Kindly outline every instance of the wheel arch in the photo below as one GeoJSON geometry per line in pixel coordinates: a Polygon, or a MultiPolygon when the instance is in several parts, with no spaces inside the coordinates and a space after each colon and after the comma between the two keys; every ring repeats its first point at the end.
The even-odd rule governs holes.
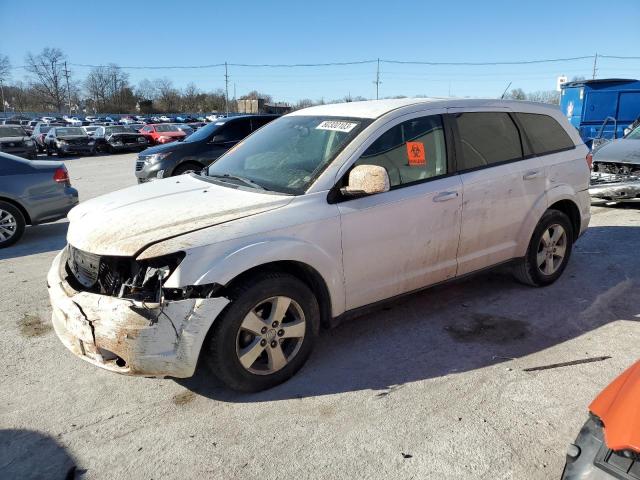
{"type": "Polygon", "coordinates": [[[578,205],[572,200],[568,199],[564,199],[555,202],[547,208],[557,210],[565,214],[570,219],[573,230],[573,241],[575,242],[580,234],[581,224],[581,218],[580,211],[578,205]]]}
{"type": "Polygon", "coordinates": [[[225,289],[229,289],[241,283],[247,282],[251,278],[262,273],[285,273],[295,277],[309,287],[316,297],[320,308],[321,324],[325,327],[330,326],[332,318],[331,295],[328,287],[322,275],[314,268],[308,264],[300,261],[290,260],[280,260],[266,263],[253,267],[241,273],[232,279],[225,285],[225,289]]]}

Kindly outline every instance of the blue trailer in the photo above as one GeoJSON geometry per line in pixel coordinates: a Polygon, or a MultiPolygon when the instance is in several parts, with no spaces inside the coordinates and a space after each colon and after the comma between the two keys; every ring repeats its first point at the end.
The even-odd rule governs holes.
{"type": "Polygon", "coordinates": [[[640,117],[640,81],[631,79],[600,79],[569,82],[561,85],[561,91],[560,106],[562,111],[576,128],[584,141],[590,148],[594,139],[606,139],[621,138],[624,134],[624,129],[640,117]]]}

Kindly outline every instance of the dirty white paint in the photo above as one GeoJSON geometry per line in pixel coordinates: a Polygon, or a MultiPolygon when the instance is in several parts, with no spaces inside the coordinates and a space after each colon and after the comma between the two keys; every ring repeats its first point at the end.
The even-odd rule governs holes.
{"type": "Polygon", "coordinates": [[[135,301],[83,292],[76,292],[59,276],[61,253],[54,261],[48,276],[49,293],[53,311],[52,319],[55,330],[62,343],[79,357],[101,367],[121,373],[136,375],[186,377],[193,375],[204,339],[214,320],[229,302],[227,298],[190,299],[150,305],[135,301]],[[105,350],[113,353],[126,360],[126,366],[118,366],[105,350]]]}
{"type": "Polygon", "coordinates": [[[226,187],[201,180],[197,175],[183,175],[120,190],[82,203],[69,213],[70,224],[67,236],[69,243],[77,248],[99,255],[114,255],[131,256],[150,243],[173,236],[253,215],[283,206],[290,202],[292,197],[284,195],[276,195],[226,187]]]}

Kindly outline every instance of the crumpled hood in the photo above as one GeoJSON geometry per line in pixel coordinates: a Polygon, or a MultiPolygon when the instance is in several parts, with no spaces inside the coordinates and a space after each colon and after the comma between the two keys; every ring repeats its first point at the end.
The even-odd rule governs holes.
{"type": "Polygon", "coordinates": [[[592,413],[600,418],[604,425],[605,442],[608,448],[615,450],[631,450],[640,454],[640,360],[618,377],[598,395],[589,408],[592,413]]]}
{"type": "Polygon", "coordinates": [[[284,206],[290,202],[293,197],[226,187],[202,180],[197,175],[183,175],[120,190],[82,203],[69,213],[70,223],[67,236],[68,242],[78,249],[100,255],[132,256],[150,244],[193,231],[253,215],[284,206]]]}
{"type": "Polygon", "coordinates": [[[605,144],[594,153],[594,162],[612,162],[633,163],[640,164],[640,139],[618,139],[605,144]]]}

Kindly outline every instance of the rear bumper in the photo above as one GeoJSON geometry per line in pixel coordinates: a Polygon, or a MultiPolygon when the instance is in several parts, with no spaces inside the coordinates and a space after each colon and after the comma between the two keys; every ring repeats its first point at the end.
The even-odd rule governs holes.
{"type": "Polygon", "coordinates": [[[105,369],[122,374],[132,375],[185,378],[193,375],[204,339],[212,323],[229,302],[225,297],[174,301],[165,301],[161,304],[145,304],[132,300],[78,291],[74,290],[66,280],[64,265],[66,258],[66,249],[56,256],[47,278],[49,295],[52,307],[52,322],[58,338],[73,354],[88,362],[105,369]]]}

